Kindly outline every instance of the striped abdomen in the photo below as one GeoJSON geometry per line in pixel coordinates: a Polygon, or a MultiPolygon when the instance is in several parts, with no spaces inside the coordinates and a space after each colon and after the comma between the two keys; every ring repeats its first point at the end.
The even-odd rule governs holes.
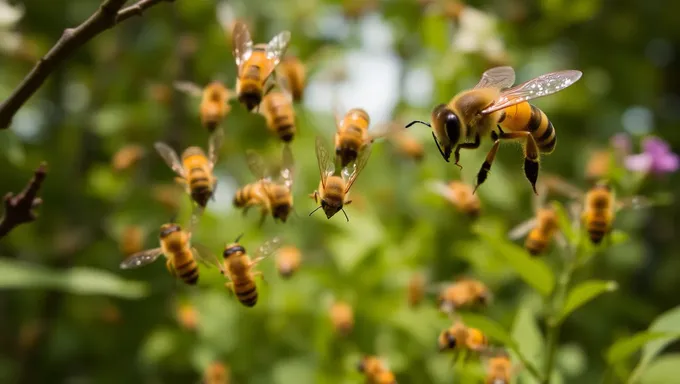
{"type": "Polygon", "coordinates": [[[258,297],[257,288],[255,282],[252,278],[244,278],[242,279],[234,279],[233,282],[234,291],[239,301],[244,305],[248,307],[253,307],[257,302],[258,297]]]}
{"type": "Polygon", "coordinates": [[[287,96],[280,92],[271,92],[265,97],[264,106],[265,115],[267,122],[267,126],[285,142],[289,142],[293,139],[295,132],[295,113],[291,101],[287,96]]]}
{"type": "Polygon", "coordinates": [[[172,266],[175,276],[182,280],[185,284],[193,285],[197,284],[199,276],[199,267],[191,252],[188,248],[174,254],[172,260],[172,266]]]}
{"type": "Polygon", "coordinates": [[[336,206],[340,206],[344,203],[345,191],[344,192],[345,185],[344,180],[339,176],[329,176],[326,181],[326,185],[322,192],[323,194],[322,199],[332,205],[336,206]]]}
{"type": "Polygon", "coordinates": [[[552,124],[545,113],[538,108],[526,102],[511,106],[502,110],[498,122],[502,129],[513,131],[527,131],[531,133],[542,153],[550,153],[554,150],[556,142],[556,133],[552,124]]]}
{"type": "Polygon", "coordinates": [[[547,248],[550,242],[551,238],[550,234],[543,233],[537,226],[530,231],[525,240],[525,247],[531,256],[537,256],[543,254],[547,248]]]}
{"type": "Polygon", "coordinates": [[[597,213],[593,213],[586,218],[586,228],[590,238],[591,242],[595,244],[599,244],[607,233],[610,231],[610,227],[611,219],[608,218],[606,214],[597,213]]]}
{"type": "Polygon", "coordinates": [[[212,197],[213,191],[213,182],[212,178],[204,168],[205,167],[193,167],[188,170],[188,181],[192,199],[201,207],[206,207],[208,200],[212,197]]]}
{"type": "Polygon", "coordinates": [[[237,190],[233,201],[233,205],[239,208],[242,208],[262,203],[262,199],[261,190],[262,186],[260,182],[248,184],[237,190]]]}

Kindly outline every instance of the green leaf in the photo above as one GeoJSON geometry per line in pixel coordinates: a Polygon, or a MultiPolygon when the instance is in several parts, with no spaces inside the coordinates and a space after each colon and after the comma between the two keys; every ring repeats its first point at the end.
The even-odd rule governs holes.
{"type": "Polygon", "coordinates": [[[660,357],[647,367],[644,373],[640,376],[639,383],[642,384],[664,384],[677,382],[678,378],[678,368],[680,365],[680,353],[675,353],[671,354],[667,354],[660,357]]]}
{"type": "Polygon", "coordinates": [[[598,296],[606,292],[612,292],[618,288],[618,284],[613,281],[604,281],[590,280],[579,284],[570,291],[568,295],[564,306],[560,314],[557,319],[558,323],[563,321],[567,316],[580,307],[584,305],[598,296]]]}
{"type": "Polygon", "coordinates": [[[543,347],[545,343],[543,336],[538,326],[534,312],[527,305],[520,305],[515,318],[512,329],[512,339],[517,340],[519,351],[532,363],[538,366],[541,362],[541,357],[543,354],[543,347]]]}
{"type": "Polygon", "coordinates": [[[500,239],[493,235],[477,229],[477,234],[493,248],[497,255],[505,259],[508,264],[524,281],[535,289],[544,296],[549,296],[553,290],[555,283],[555,279],[554,275],[547,265],[541,259],[533,258],[522,248],[510,242],[500,239]]]}
{"type": "Polygon", "coordinates": [[[83,267],[76,267],[66,270],[52,270],[42,266],[5,259],[0,259],[0,289],[23,289],[32,288],[61,290],[72,294],[95,295],[99,294],[131,299],[136,299],[144,297],[149,293],[147,283],[124,280],[109,272],[83,267]]]}
{"type": "MultiPolygon", "coordinates": [[[[628,337],[617,340],[614,344],[611,345],[607,352],[606,356],[608,364],[612,365],[632,355],[646,344],[651,341],[667,337],[672,337],[673,334],[665,332],[657,332],[643,331],[628,337]]],[[[680,337],[680,334],[676,334],[676,337],[680,337]]]]}
{"type": "Polygon", "coordinates": [[[648,329],[651,332],[672,332],[672,336],[665,337],[650,341],[643,347],[641,358],[631,377],[630,382],[634,382],[644,372],[647,367],[666,346],[678,339],[676,333],[680,333],[680,305],[660,315],[654,320],[648,329]]]}
{"type": "Polygon", "coordinates": [[[564,235],[569,243],[573,245],[577,243],[579,234],[576,232],[572,226],[572,221],[568,214],[563,205],[556,201],[552,201],[551,204],[556,213],[558,219],[560,230],[564,235]]]}

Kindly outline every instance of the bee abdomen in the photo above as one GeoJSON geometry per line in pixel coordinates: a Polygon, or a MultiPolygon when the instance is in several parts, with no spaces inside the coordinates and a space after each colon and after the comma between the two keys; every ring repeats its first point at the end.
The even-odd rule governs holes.
{"type": "Polygon", "coordinates": [[[199,276],[199,269],[197,264],[193,258],[181,264],[174,267],[178,277],[187,284],[192,285],[197,284],[199,276]]]}
{"type": "Polygon", "coordinates": [[[532,135],[536,141],[540,151],[544,153],[550,153],[554,150],[556,142],[556,132],[551,122],[543,111],[533,105],[530,104],[531,114],[527,125],[527,129],[532,135]]]}
{"type": "Polygon", "coordinates": [[[529,253],[529,254],[533,256],[537,256],[543,253],[547,247],[548,243],[544,239],[540,239],[528,237],[525,242],[525,247],[529,253]]]}
{"type": "Polygon", "coordinates": [[[239,301],[244,305],[248,307],[253,307],[257,303],[258,295],[256,286],[253,281],[249,281],[239,284],[235,284],[236,295],[239,301]]]}

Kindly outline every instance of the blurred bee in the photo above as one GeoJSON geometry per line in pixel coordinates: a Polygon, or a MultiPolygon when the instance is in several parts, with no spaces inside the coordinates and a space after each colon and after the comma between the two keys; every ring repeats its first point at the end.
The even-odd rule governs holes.
{"type": "Polygon", "coordinates": [[[114,171],[119,172],[126,170],[138,163],[144,156],[146,152],[145,148],[139,145],[135,144],[130,144],[124,146],[117,151],[114,155],[112,159],[112,167],[114,171]]]}
{"type": "Polygon", "coordinates": [[[336,301],[331,306],[329,310],[329,316],[335,332],[341,336],[347,336],[353,330],[354,324],[354,315],[352,307],[348,303],[340,301],[336,301]]]}
{"type": "Polygon", "coordinates": [[[461,308],[477,306],[487,307],[492,298],[491,292],[486,285],[479,281],[469,278],[462,278],[454,283],[445,285],[438,294],[437,304],[440,310],[450,314],[461,308]]]}
{"type": "Polygon", "coordinates": [[[477,218],[479,216],[481,209],[481,202],[471,186],[460,181],[452,181],[447,184],[441,181],[431,181],[428,185],[430,190],[448,200],[457,210],[473,219],[477,218]]]}
{"type": "Polygon", "coordinates": [[[191,303],[187,302],[178,302],[176,305],[176,319],[179,324],[185,329],[191,331],[197,330],[198,322],[198,313],[195,308],[191,303]]]}
{"type": "Polygon", "coordinates": [[[616,213],[621,209],[632,208],[641,208],[650,205],[650,201],[640,196],[635,196],[620,200],[617,200],[614,193],[609,185],[606,181],[597,182],[594,186],[585,193],[578,188],[570,184],[557,176],[551,176],[547,181],[548,188],[561,192],[570,197],[578,201],[576,206],[578,210],[582,210],[581,215],[581,222],[585,227],[591,242],[596,245],[601,243],[604,238],[609,236],[612,230],[616,213]]]}
{"type": "Polygon", "coordinates": [[[256,153],[249,150],[246,154],[249,169],[258,179],[258,181],[248,184],[237,190],[233,201],[234,207],[243,208],[244,215],[251,206],[259,206],[261,214],[260,225],[262,225],[270,211],[275,221],[280,220],[285,223],[293,208],[293,197],[292,192],[294,168],[294,161],[291,149],[288,145],[284,145],[282,152],[282,166],[277,180],[273,180],[268,171],[262,158],[256,153]]]}
{"type": "Polygon", "coordinates": [[[540,153],[550,154],[554,149],[556,141],[555,129],[543,111],[532,105],[527,101],[555,93],[575,83],[582,75],[581,71],[570,70],[548,73],[513,87],[516,75],[511,67],[505,66],[488,69],[474,88],[457,94],[448,104],[440,104],[434,107],[431,116],[431,124],[417,120],[406,125],[406,129],[416,123],[424,124],[433,129],[432,135],[443,158],[448,162],[453,150],[456,165],[462,168],[459,164],[460,149],[476,149],[480,147],[482,137],[490,136],[494,143],[477,175],[475,190],[486,180],[502,140],[523,140],[524,172],[536,194],[535,185],[538,177],[540,153]]]}
{"type": "Polygon", "coordinates": [[[349,219],[342,206],[348,205],[352,202],[349,198],[349,192],[356,179],[366,165],[371,153],[370,147],[362,151],[353,167],[351,174],[348,168],[343,168],[341,176],[337,174],[333,163],[329,161],[329,154],[321,138],[317,136],[316,143],[316,155],[321,178],[319,188],[309,195],[314,199],[316,203],[320,202],[320,206],[310,213],[310,216],[321,207],[329,220],[338,211],[342,210],[348,222],[349,219]]]}
{"type": "Polygon", "coordinates": [[[172,100],[172,90],[167,84],[159,83],[148,83],[146,86],[146,91],[149,98],[153,101],[163,105],[169,105],[172,100]]]}
{"type": "Polygon", "coordinates": [[[230,281],[224,284],[229,290],[235,294],[240,303],[247,307],[252,307],[257,303],[258,297],[257,287],[255,283],[255,277],[260,277],[264,279],[262,272],[252,270],[255,266],[270,254],[278,249],[281,243],[279,238],[274,238],[264,243],[257,251],[253,260],[247,254],[245,249],[239,242],[241,234],[233,243],[226,245],[223,253],[224,265],[222,272],[230,281]]]}
{"type": "Polygon", "coordinates": [[[520,224],[508,233],[509,238],[515,240],[527,235],[524,244],[524,246],[532,257],[544,254],[554,239],[562,247],[566,247],[567,243],[565,239],[560,231],[557,213],[553,207],[545,206],[545,196],[547,192],[547,187],[540,183],[539,188],[541,192],[538,196],[534,196],[533,205],[534,217],[520,224]]]}
{"type": "Polygon", "coordinates": [[[214,196],[214,192],[217,184],[217,179],[212,172],[217,161],[218,153],[223,141],[223,131],[218,129],[210,136],[208,157],[200,147],[194,146],[189,147],[183,152],[181,162],[176,152],[166,144],[161,142],[154,143],[155,148],[170,168],[181,177],[175,178],[176,182],[185,186],[187,192],[200,208],[204,209],[209,199],[214,196]]]}
{"type": "Polygon", "coordinates": [[[258,44],[254,45],[247,25],[241,21],[235,21],[232,38],[232,52],[238,68],[238,76],[236,84],[236,92],[239,100],[250,112],[259,105],[263,97],[269,91],[264,89],[265,84],[279,63],[287,48],[290,40],[290,32],[284,31],[275,36],[268,44],[258,44]]]}
{"type": "Polygon", "coordinates": [[[184,191],[176,184],[156,184],[151,187],[150,195],[152,195],[153,199],[162,205],[168,210],[172,212],[177,212],[180,207],[180,199],[184,191]]]}
{"type": "Polygon", "coordinates": [[[369,115],[365,110],[358,108],[354,108],[350,110],[341,118],[336,114],[335,150],[336,158],[340,160],[340,166],[345,167],[349,164],[357,160],[360,153],[369,149],[375,137],[368,132],[370,121],[369,115]]]}
{"type": "Polygon", "coordinates": [[[498,352],[486,360],[485,364],[486,372],[485,384],[510,384],[512,376],[516,373],[517,367],[513,365],[507,352],[503,351],[504,352],[498,352]]]}
{"type": "Polygon", "coordinates": [[[451,350],[459,350],[466,349],[477,352],[483,351],[488,345],[488,340],[484,334],[479,330],[475,328],[468,328],[461,321],[456,321],[452,326],[444,330],[439,334],[437,343],[440,352],[451,350]]]}
{"type": "Polygon", "coordinates": [[[422,273],[415,273],[411,278],[408,283],[407,291],[407,295],[408,305],[411,307],[416,307],[423,299],[425,295],[426,285],[426,280],[422,273]]]}
{"type": "Polygon", "coordinates": [[[141,251],[143,247],[145,231],[141,226],[135,225],[129,225],[123,228],[120,238],[119,245],[120,250],[123,255],[128,256],[141,251]]]}
{"type": "Polygon", "coordinates": [[[607,149],[603,150],[598,150],[592,153],[587,163],[586,168],[586,180],[592,183],[596,183],[598,179],[599,180],[605,177],[608,173],[611,167],[612,159],[612,152],[607,149]]]}
{"type": "Polygon", "coordinates": [[[263,99],[259,111],[265,118],[268,129],[285,143],[290,143],[293,139],[296,132],[295,118],[296,119],[295,111],[293,107],[293,97],[288,89],[281,81],[279,86],[280,90],[274,90],[266,94],[263,99]]]}
{"type": "Polygon", "coordinates": [[[306,67],[298,57],[292,55],[288,55],[283,58],[276,70],[278,79],[286,88],[290,90],[294,102],[301,102],[303,98],[306,85],[306,67]]]}
{"type": "Polygon", "coordinates": [[[185,283],[191,285],[196,285],[199,278],[199,269],[197,261],[200,261],[207,265],[220,266],[219,259],[212,257],[205,257],[190,245],[191,232],[184,231],[178,224],[172,223],[166,223],[161,226],[159,238],[161,247],[147,250],[134,254],[125,259],[120,265],[120,269],[130,269],[144,266],[153,262],[161,255],[166,256],[166,267],[170,274],[180,279],[185,283]]]}
{"type": "Polygon", "coordinates": [[[282,278],[287,279],[291,277],[299,268],[301,263],[301,252],[297,247],[293,246],[287,246],[279,249],[276,259],[277,269],[279,273],[282,278]]]}
{"type": "Polygon", "coordinates": [[[365,356],[357,363],[357,370],[366,377],[366,383],[371,384],[396,384],[396,380],[394,375],[387,367],[384,361],[376,356],[365,356]]]}
{"type": "Polygon", "coordinates": [[[230,369],[222,363],[217,361],[213,361],[206,369],[204,375],[204,384],[228,384],[230,381],[230,369]]]}
{"type": "Polygon", "coordinates": [[[231,110],[229,100],[233,98],[232,92],[219,81],[214,81],[208,84],[203,88],[194,83],[186,81],[179,81],[174,83],[175,88],[193,97],[200,97],[201,101],[199,109],[202,125],[212,134],[231,110]]]}

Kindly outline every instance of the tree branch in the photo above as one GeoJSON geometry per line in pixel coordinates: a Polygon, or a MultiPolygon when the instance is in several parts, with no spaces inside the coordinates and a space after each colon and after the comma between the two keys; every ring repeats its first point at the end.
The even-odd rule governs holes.
{"type": "Polygon", "coordinates": [[[10,192],[5,195],[4,200],[5,212],[0,223],[0,238],[5,236],[18,225],[34,221],[37,215],[31,210],[42,204],[42,199],[36,196],[42,183],[46,176],[46,163],[43,162],[36,170],[33,177],[26,187],[22,192],[15,196],[10,192]]]}
{"type": "Polygon", "coordinates": [[[67,28],[54,46],[43,56],[19,85],[5,101],[0,104],[0,129],[7,129],[10,125],[13,117],[23,104],[37,91],[52,72],[64,61],[79,48],[99,34],[115,25],[136,15],[141,15],[147,9],[163,1],[171,2],[175,0],[141,0],[134,4],[121,10],[127,0],[105,0],[94,14],[76,28],[67,28]]]}

